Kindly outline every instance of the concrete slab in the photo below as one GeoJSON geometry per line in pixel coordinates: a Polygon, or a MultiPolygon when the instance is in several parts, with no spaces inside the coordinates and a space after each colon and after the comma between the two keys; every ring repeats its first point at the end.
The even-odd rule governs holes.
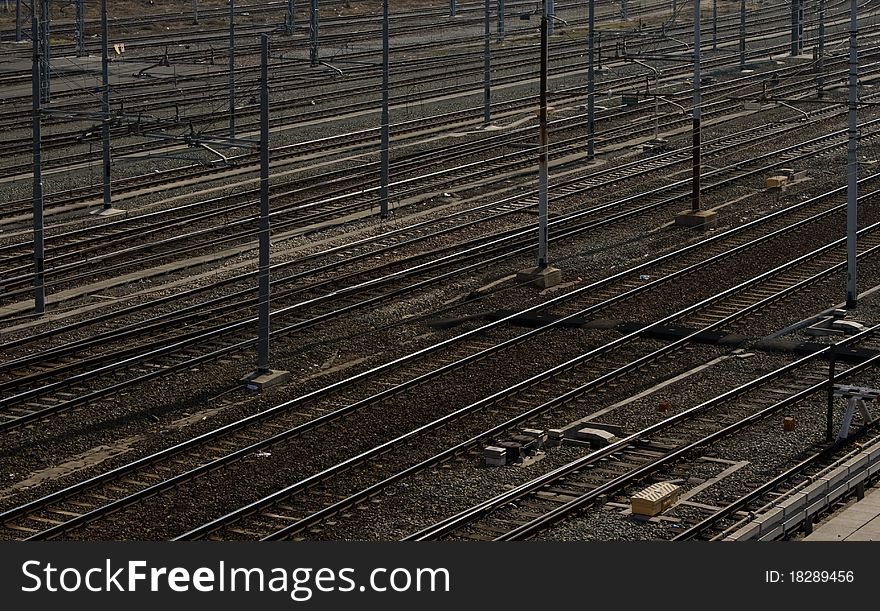
{"type": "Polygon", "coordinates": [[[549,266],[544,268],[534,267],[519,271],[516,275],[516,282],[524,284],[530,284],[538,288],[543,289],[559,284],[561,281],[561,270],[549,266]]]}
{"type": "Polygon", "coordinates": [[[589,442],[592,447],[599,448],[607,446],[617,440],[616,436],[610,432],[599,429],[586,427],[579,430],[574,433],[574,438],[582,441],[589,442]]]}
{"type": "MultiPolygon", "coordinates": [[[[854,516],[845,510],[841,515],[836,516],[825,526],[831,531],[852,533],[868,522],[863,517],[854,516]]],[[[873,520],[874,516],[871,516],[868,521],[873,520]]]]}
{"type": "Polygon", "coordinates": [[[811,52],[810,53],[802,51],[802,53],[794,56],[790,55],[780,58],[784,60],[811,61],[809,62],[816,61],[811,52]]]}
{"type": "Polygon", "coordinates": [[[804,540],[811,541],[880,541],[880,490],[875,490],[865,496],[863,500],[855,503],[816,528],[804,540]]]}
{"type": "Polygon", "coordinates": [[[849,518],[861,523],[866,523],[878,517],[875,509],[868,507],[860,507],[859,503],[856,504],[846,509],[846,512],[849,518]]]}
{"type": "Polygon", "coordinates": [[[880,541],[880,535],[876,532],[866,532],[858,531],[847,538],[846,541],[880,541]]]}
{"type": "Polygon", "coordinates": [[[290,372],[282,370],[271,370],[264,373],[256,371],[241,379],[241,382],[249,388],[261,391],[266,388],[275,385],[285,382],[290,376],[290,372]]]}
{"type": "Polygon", "coordinates": [[[675,218],[675,224],[681,226],[697,229],[705,229],[714,228],[717,224],[717,212],[710,210],[702,210],[696,211],[689,210],[679,213],[675,218]]]}
{"type": "Polygon", "coordinates": [[[112,216],[125,213],[125,210],[113,208],[103,209],[105,208],[100,208],[89,213],[96,216],[105,217],[112,216]]]}

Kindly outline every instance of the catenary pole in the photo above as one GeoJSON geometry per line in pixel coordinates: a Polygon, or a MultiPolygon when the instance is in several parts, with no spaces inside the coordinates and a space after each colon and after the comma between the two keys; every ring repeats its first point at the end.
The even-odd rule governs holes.
{"type": "Polygon", "coordinates": [[[594,99],[595,85],[594,58],[595,24],[595,0],[588,0],[588,71],[587,80],[588,148],[587,152],[588,160],[593,160],[595,153],[595,103],[594,99]]]}
{"type": "Polygon", "coordinates": [[[257,375],[270,374],[269,359],[270,310],[270,273],[269,269],[270,253],[269,187],[269,106],[268,69],[269,39],[267,34],[261,34],[261,78],[260,101],[260,206],[259,229],[259,306],[258,356],[257,375]]]}
{"type": "Polygon", "coordinates": [[[390,160],[389,91],[389,0],[383,0],[383,27],[382,32],[383,40],[382,63],[382,97],[380,154],[381,158],[380,181],[380,218],[384,219],[389,217],[389,170],[390,160]]]}
{"type": "Polygon", "coordinates": [[[824,97],[824,58],[825,36],[825,19],[826,5],[825,0],[819,0],[818,48],[817,69],[817,97],[824,97]]]}
{"type": "Polygon", "coordinates": [[[858,95],[857,91],[858,77],[858,60],[857,37],[858,30],[857,11],[857,0],[851,0],[850,13],[849,54],[848,146],[847,163],[848,185],[847,196],[847,276],[846,305],[848,309],[855,308],[857,304],[857,277],[856,248],[858,180],[857,154],[858,148],[857,111],[858,95]]]}
{"type": "Polygon", "coordinates": [[[41,108],[40,89],[41,67],[41,47],[39,39],[39,16],[36,9],[32,6],[32,44],[33,50],[32,73],[32,90],[33,174],[33,219],[35,275],[34,280],[35,314],[43,314],[45,310],[44,258],[43,195],[41,171],[41,108]]]}
{"type": "Polygon", "coordinates": [[[85,0],[76,0],[76,50],[77,56],[85,56],[85,0]]]}
{"type": "Polygon", "coordinates": [[[739,47],[740,57],[740,70],[744,70],[746,65],[745,61],[746,43],[746,0],[741,0],[740,7],[739,47]]]}
{"type": "Polygon", "coordinates": [[[310,0],[309,24],[310,42],[310,62],[312,66],[318,65],[319,57],[319,45],[318,41],[319,33],[319,23],[318,0],[310,0]]]}
{"type": "Polygon", "coordinates": [[[505,0],[497,0],[498,19],[497,24],[497,33],[499,36],[499,38],[503,37],[505,30],[505,0]]]}
{"type": "Polygon", "coordinates": [[[287,34],[292,35],[294,32],[295,25],[294,18],[294,0],[287,0],[287,9],[285,21],[285,30],[287,34]]]}
{"type": "Polygon", "coordinates": [[[484,0],[484,99],[484,124],[487,125],[491,122],[491,60],[490,37],[491,27],[490,0],[484,0]]]}
{"type": "Polygon", "coordinates": [[[539,196],[538,219],[539,223],[538,268],[545,269],[548,265],[548,159],[547,104],[548,38],[549,21],[548,2],[553,0],[542,0],[540,67],[539,122],[539,196]]]}
{"type": "Polygon", "coordinates": [[[235,119],[235,99],[236,95],[235,88],[235,57],[236,53],[235,44],[235,0],[229,0],[229,77],[228,81],[229,91],[229,138],[234,139],[236,134],[235,119]]]}
{"type": "MultiPolygon", "coordinates": [[[[40,28],[40,32],[39,36],[42,45],[41,60],[41,101],[47,104],[50,100],[50,91],[51,83],[50,70],[51,54],[50,31],[50,13],[49,0],[40,0],[40,16],[39,20],[40,28]]],[[[38,0],[32,0],[32,2],[37,2],[38,0]]]]}
{"type": "Polygon", "coordinates": [[[109,211],[112,207],[111,184],[111,153],[110,130],[110,91],[109,68],[109,40],[107,6],[107,0],[101,0],[101,29],[102,47],[101,51],[102,75],[102,132],[103,188],[103,209],[109,211]]]}
{"type": "Polygon", "coordinates": [[[692,128],[693,172],[692,211],[696,212],[700,210],[701,140],[701,95],[700,91],[701,75],[700,67],[701,59],[700,53],[701,37],[701,23],[700,0],[695,0],[694,5],[694,65],[693,88],[693,124],[692,128]]]}

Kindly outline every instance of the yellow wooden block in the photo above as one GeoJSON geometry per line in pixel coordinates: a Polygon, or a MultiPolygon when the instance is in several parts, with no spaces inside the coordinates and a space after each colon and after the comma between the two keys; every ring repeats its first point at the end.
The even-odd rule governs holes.
{"type": "Polygon", "coordinates": [[[678,501],[681,491],[680,487],[669,482],[659,482],[635,494],[631,498],[632,514],[649,516],[653,516],[658,514],[672,506],[678,501]]]}
{"type": "Polygon", "coordinates": [[[778,175],[766,178],[766,189],[772,189],[781,188],[786,185],[788,181],[788,177],[783,175],[778,175]]]}

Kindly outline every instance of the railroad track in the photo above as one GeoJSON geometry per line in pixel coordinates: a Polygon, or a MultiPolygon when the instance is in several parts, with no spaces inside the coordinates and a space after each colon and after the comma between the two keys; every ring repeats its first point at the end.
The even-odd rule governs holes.
{"type": "MultiPolygon", "coordinates": [[[[167,468],[169,458],[196,449],[196,463],[200,465],[189,472],[176,475],[151,487],[149,492],[135,492],[117,499],[108,505],[108,509],[96,509],[99,513],[92,514],[88,517],[77,518],[70,525],[82,524],[100,515],[105,511],[116,510],[161,490],[178,485],[189,478],[210,472],[224,464],[230,464],[236,460],[270,448],[279,443],[285,443],[318,426],[332,422],[347,414],[352,413],[378,401],[398,395],[406,389],[421,386],[427,381],[443,373],[460,369],[467,363],[481,363],[485,366],[490,355],[514,344],[514,341],[487,349],[485,345],[485,339],[479,339],[477,345],[467,346],[466,351],[471,353],[463,358],[459,358],[461,353],[457,350],[451,355],[453,360],[437,370],[435,365],[429,366],[428,373],[412,378],[396,387],[388,388],[387,381],[396,379],[385,377],[378,387],[385,389],[377,394],[336,412],[309,406],[315,398],[320,397],[364,379],[366,375],[359,375],[352,378],[350,382],[335,385],[323,391],[277,407],[203,437],[170,449],[140,462],[132,468],[151,468],[150,463],[159,459],[167,468]],[[285,421],[283,414],[294,410],[301,413],[307,410],[315,419],[290,429],[290,421],[285,421]],[[215,455],[225,447],[229,452],[229,443],[246,444],[231,454],[203,462],[206,453],[215,455]],[[269,436],[258,443],[253,443],[254,436],[259,437],[259,430],[265,436],[269,431],[269,436]],[[242,437],[234,442],[238,430],[242,431],[242,437]],[[271,420],[277,415],[283,416],[280,420],[271,420]],[[259,424],[266,418],[265,428],[259,424]],[[226,440],[222,444],[218,439],[226,440]],[[278,428],[284,429],[280,434],[278,428]]],[[[574,295],[567,295],[551,300],[550,304],[534,307],[535,311],[552,307],[557,310],[564,301],[581,298],[594,302],[593,308],[580,312],[585,315],[618,302],[620,298],[613,298],[607,303],[595,304],[596,288],[611,281],[597,283],[576,291],[574,295]]],[[[741,252],[751,247],[744,245],[737,249],[724,248],[718,240],[722,236],[717,236],[709,241],[718,243],[723,252],[714,257],[715,261],[726,258],[730,252],[741,252]]],[[[47,506],[46,502],[54,502],[67,497],[63,493],[58,496],[50,496],[48,501],[30,506],[33,511],[41,511],[47,506]]],[[[89,483],[74,487],[77,491],[90,490],[106,479],[99,477],[89,483]]],[[[619,282],[642,270],[632,270],[617,276],[613,281],[619,282]]],[[[131,473],[130,469],[124,469],[106,477],[112,479],[127,473],[131,473]]],[[[689,275],[694,270],[686,268],[671,278],[689,275]]],[[[0,516],[0,520],[8,522],[12,515],[25,515],[9,513],[0,516]]],[[[373,456],[384,454],[387,447],[379,447],[374,451],[373,456]]],[[[489,327],[496,327],[510,319],[510,317],[495,323],[490,323],[489,327]]],[[[522,336],[529,337],[537,335],[537,330],[522,336]]],[[[687,247],[685,252],[696,252],[695,247],[687,247]]],[[[146,479],[135,479],[135,481],[145,481],[154,477],[148,475],[146,479]]],[[[652,286],[657,287],[662,282],[659,278],[652,286]]],[[[392,367],[386,366],[379,369],[393,371],[392,367]]],[[[466,333],[462,337],[471,337],[476,333],[466,333]]],[[[740,231],[732,230],[729,235],[737,235],[740,231]]],[[[475,337],[481,337],[486,329],[480,328],[481,333],[475,337]]],[[[700,307],[691,307],[692,312],[699,311],[700,307]]],[[[446,422],[433,425],[437,428],[446,422]]],[[[59,525],[58,532],[65,530],[59,525]]],[[[33,528],[33,526],[23,526],[23,528],[33,528]]],[[[647,264],[644,269],[651,269],[647,264]]],[[[639,334],[632,334],[632,339],[639,334]]],[[[633,294],[641,292],[636,289],[633,294]]],[[[83,517],[90,512],[84,512],[83,517]]],[[[339,468],[344,470],[346,465],[339,468]]],[[[446,420],[456,419],[451,417],[446,420]]],[[[68,493],[75,491],[71,489],[68,493]]]]}
{"type": "MultiPolygon", "coordinates": [[[[196,256],[222,245],[247,244],[252,241],[257,219],[253,214],[255,193],[250,189],[245,192],[107,223],[98,229],[90,228],[50,234],[45,238],[49,255],[45,264],[44,279],[51,290],[59,291],[97,277],[122,274],[172,257],[176,259],[196,256]],[[184,234],[177,230],[182,223],[189,228],[184,234]]],[[[395,200],[416,201],[445,189],[462,191],[498,175],[517,178],[530,175],[535,169],[532,147],[477,161],[463,162],[463,155],[478,156],[488,148],[479,142],[476,148],[457,146],[417,157],[394,166],[396,179],[392,185],[395,200]],[[423,163],[433,163],[443,168],[424,175],[423,163]]],[[[371,167],[348,178],[342,170],[322,175],[292,190],[279,188],[273,196],[272,223],[276,234],[312,226],[354,213],[379,210],[378,187],[360,188],[353,193],[349,184],[370,176],[371,167]]],[[[31,243],[21,242],[0,247],[0,266],[6,304],[25,297],[30,291],[34,278],[31,263],[31,243]]],[[[733,139],[734,144],[719,147],[707,142],[706,157],[710,158],[739,146],[754,144],[763,137],[782,134],[805,126],[790,127],[772,124],[733,139]]],[[[574,137],[558,141],[552,159],[562,159],[570,155],[582,156],[582,138],[574,137]]],[[[599,146],[607,146],[651,131],[649,125],[621,134],[617,131],[599,135],[599,146]]],[[[684,150],[646,163],[647,167],[668,168],[670,159],[684,164],[687,156],[684,150]]],[[[606,185],[631,177],[631,170],[600,172],[606,185]]],[[[707,110],[707,116],[720,115],[732,109],[729,103],[707,110]]],[[[836,111],[818,112],[812,120],[816,123],[831,118],[836,111]]],[[[672,128],[685,121],[681,120],[665,123],[663,128],[672,128]]]]}
{"type": "MultiPolygon", "coordinates": [[[[366,301],[369,303],[374,303],[377,302],[372,300],[379,298],[382,298],[382,293],[374,295],[369,296],[368,300],[366,301]]],[[[200,456],[195,460],[200,460],[204,459],[204,456],[200,456]]],[[[134,480],[137,482],[144,484],[145,482],[138,480],[134,480]]],[[[186,362],[191,363],[195,361],[191,360],[186,362]]],[[[249,533],[255,532],[257,531],[246,531],[249,533]]],[[[574,192],[577,192],[577,188],[573,189],[574,192]]],[[[287,534],[286,532],[284,536],[288,535],[287,534]]],[[[83,514],[78,514],[81,515],[85,515],[83,514]]],[[[156,490],[152,491],[155,492],[155,491],[156,490]]],[[[216,462],[215,465],[216,467],[216,462]]]]}
{"type": "MultiPolygon", "coordinates": [[[[300,109],[298,113],[303,121],[329,115],[335,115],[352,111],[354,107],[327,107],[327,100],[321,99],[319,110],[303,114],[300,109]]],[[[47,138],[46,147],[53,142],[52,138],[63,138],[57,142],[61,144],[78,141],[82,135],[82,130],[78,130],[66,136],[55,135],[47,138]]],[[[780,52],[784,51],[784,44],[780,46],[753,52],[755,58],[766,56],[767,53],[780,52]]],[[[67,157],[62,161],[66,164],[73,163],[81,163],[95,155],[91,153],[80,157],[67,157]]],[[[707,61],[705,67],[710,68],[716,64],[720,66],[731,61],[729,57],[707,61]]],[[[439,89],[432,92],[421,87],[419,95],[422,100],[426,96],[438,95],[445,90],[439,89]]],[[[256,105],[236,110],[240,115],[245,116],[249,113],[253,114],[256,110],[256,105]]],[[[563,50],[560,54],[577,54],[581,51],[569,42],[567,46],[572,48],[563,50]]],[[[347,90],[334,93],[336,97],[344,96],[348,97],[357,94],[357,90],[347,90]]],[[[406,96],[392,101],[402,104],[419,101],[406,96]]],[[[216,111],[202,115],[202,119],[212,121],[217,120],[216,111]]],[[[149,112],[151,108],[128,108],[129,114],[137,112],[149,112]]],[[[21,151],[26,152],[30,150],[31,144],[29,140],[21,143],[21,151]]],[[[528,78],[530,74],[534,77],[534,71],[520,75],[509,77],[515,79],[528,78]]],[[[199,123],[199,117],[189,112],[186,119],[199,123]]],[[[374,91],[374,84],[369,84],[362,90],[364,94],[374,91]]],[[[569,66],[565,66],[564,69],[575,70],[582,68],[579,64],[574,63],[569,66]]],[[[403,89],[411,88],[405,81],[394,85],[403,89]]],[[[137,153],[142,153],[140,145],[136,145],[131,151],[137,153]]],[[[284,114],[284,103],[280,103],[277,107],[278,111],[284,114]]],[[[146,96],[153,104],[157,95],[151,94],[146,96]]],[[[118,147],[117,155],[124,154],[126,150],[122,147],[118,147]]],[[[20,166],[16,172],[23,172],[27,170],[27,166],[20,166]]],[[[10,143],[8,151],[14,151],[16,144],[10,143]]],[[[497,79],[495,85],[502,85],[505,79],[497,79]]],[[[175,89],[172,97],[176,100],[179,96],[175,89]]],[[[127,99],[130,106],[132,96],[128,94],[127,99]]],[[[456,83],[451,90],[456,90],[460,85],[456,83]]],[[[251,120],[251,127],[257,126],[255,122],[251,120]]],[[[45,165],[50,165],[51,161],[47,159],[45,165]]],[[[248,126],[240,123],[240,127],[246,128],[248,126]]],[[[479,72],[481,68],[476,67],[475,72],[479,72]]],[[[829,36],[829,45],[832,41],[829,36]]],[[[372,104],[370,101],[367,107],[372,104]]]]}
{"type": "MultiPolygon", "coordinates": [[[[642,375],[645,367],[663,356],[671,355],[698,336],[755,312],[788,294],[811,284],[825,273],[813,274],[817,267],[808,266],[800,271],[808,277],[801,280],[800,272],[792,279],[794,283],[780,291],[754,279],[746,284],[760,292],[759,299],[703,328],[695,328],[683,338],[657,350],[650,350],[633,360],[623,357],[621,363],[615,358],[616,352],[611,353],[604,367],[596,368],[592,362],[596,355],[635,341],[641,332],[629,334],[557,366],[551,370],[520,382],[510,388],[456,411],[432,423],[431,431],[463,416],[462,411],[470,412],[490,406],[506,414],[523,410],[525,406],[536,406],[497,426],[395,474],[306,516],[291,520],[291,508],[312,505],[299,496],[316,490],[319,496],[327,494],[317,486],[359,464],[389,461],[388,452],[404,443],[405,438],[421,437],[429,427],[409,433],[276,492],[182,535],[177,539],[208,538],[224,540],[246,537],[267,540],[287,538],[315,525],[318,521],[350,509],[374,496],[386,487],[416,472],[441,463],[467,450],[473,450],[482,442],[493,440],[517,426],[527,426],[537,421],[537,417],[571,401],[582,401],[585,408],[595,404],[595,397],[588,395],[604,385],[616,383],[634,387],[633,374],[642,375]],[[574,380],[585,382],[572,388],[574,380]],[[518,406],[513,398],[522,398],[518,406]]],[[[728,296],[737,294],[733,307],[744,298],[743,285],[724,291],[728,296]]],[[[682,311],[653,323],[649,328],[682,319],[682,311]]],[[[791,263],[772,271],[767,277],[792,270],[791,263]]],[[[416,455],[416,444],[407,444],[406,456],[416,455]]],[[[675,432],[679,439],[687,435],[679,426],[675,432]]],[[[706,300],[718,307],[719,295],[706,300]]],[[[703,304],[695,304],[684,311],[700,310],[703,304]]],[[[565,472],[567,485],[572,479],[570,470],[565,472]]],[[[550,503],[550,512],[559,509],[559,504],[550,503]]],[[[632,457],[626,456],[620,460],[632,464],[632,457]]],[[[797,382],[790,380],[785,384],[790,388],[797,382]]],[[[529,505],[527,511],[535,511],[535,505],[529,505]]],[[[511,501],[505,494],[503,504],[511,501]]],[[[755,416],[750,412],[746,422],[755,416]]]]}
{"type": "MultiPolygon", "coordinates": [[[[633,484],[712,442],[729,437],[742,429],[826,389],[828,382],[827,364],[821,360],[831,352],[829,346],[741,386],[639,431],[553,471],[411,535],[408,540],[457,539],[475,539],[505,541],[536,537],[554,525],[633,484]]],[[[848,348],[876,335],[878,328],[874,327],[835,345],[837,349],[848,348]]],[[[875,365],[880,359],[875,357],[836,375],[841,380],[875,365]]]]}
{"type": "MultiPolygon", "coordinates": [[[[247,198],[256,194],[250,190],[242,193],[181,206],[173,209],[106,223],[97,234],[93,227],[48,235],[47,239],[50,255],[46,262],[45,275],[51,287],[53,276],[63,277],[67,286],[96,277],[125,273],[171,256],[177,259],[198,256],[219,244],[232,245],[250,242],[256,217],[249,213],[254,204],[247,198]],[[192,228],[189,233],[166,235],[182,222],[192,228]],[[221,219],[221,225],[198,226],[215,218],[221,219]],[[132,244],[132,237],[150,240],[139,246],[132,244]],[[231,221],[228,215],[243,212],[244,216],[231,221]],[[88,272],[79,272],[85,263],[88,272]],[[136,255],[136,263],[129,262],[136,255]]],[[[531,150],[509,152],[495,158],[464,164],[460,161],[463,155],[481,156],[493,144],[480,142],[473,145],[460,145],[411,158],[394,166],[400,175],[393,187],[395,198],[419,198],[446,188],[467,187],[500,172],[510,175],[519,167],[527,174],[534,169],[531,150]],[[434,172],[425,177],[419,168],[427,160],[435,163],[448,162],[452,167],[434,172]]],[[[280,190],[275,194],[274,230],[280,232],[308,226],[354,212],[379,209],[378,188],[359,189],[355,194],[339,183],[344,170],[318,176],[316,183],[291,190],[280,190]],[[328,182],[332,191],[309,196],[308,190],[328,182]],[[291,199],[297,203],[284,204],[291,199]]],[[[30,243],[24,242],[0,247],[0,264],[5,268],[3,284],[6,299],[14,300],[27,294],[34,279],[30,264],[30,243]]],[[[599,143],[606,146],[651,131],[649,126],[621,133],[620,128],[599,133],[599,143]]],[[[580,139],[576,137],[557,142],[554,156],[561,157],[580,151],[580,139]]],[[[728,111],[737,104],[721,103],[707,106],[707,116],[728,111]]],[[[834,110],[824,110],[813,114],[811,122],[834,117],[834,110]]],[[[351,177],[357,182],[370,175],[372,167],[351,177]]],[[[682,120],[675,120],[664,123],[664,129],[676,127],[682,120]]],[[[769,133],[786,131],[771,125],[766,127],[769,133]]],[[[718,153],[707,143],[707,157],[718,153]]],[[[528,139],[528,133],[514,137],[528,139]]],[[[739,143],[755,142],[756,137],[739,143]]],[[[676,156],[684,161],[681,150],[676,156]]],[[[566,120],[559,127],[572,124],[566,120]]],[[[52,287],[60,291],[64,285],[52,287]]]]}
{"type": "MultiPolygon", "coordinates": [[[[103,356],[71,359],[71,353],[95,344],[75,344],[67,350],[49,352],[39,357],[42,373],[29,374],[27,368],[36,362],[34,357],[11,361],[4,365],[6,380],[0,384],[0,390],[7,395],[0,403],[7,417],[0,430],[24,425],[49,415],[114,394],[124,388],[253,346],[253,318],[245,317],[231,323],[204,317],[202,309],[193,313],[199,320],[167,319],[156,326],[141,321],[134,333],[152,332],[147,343],[135,347],[125,346],[103,356]],[[110,382],[101,389],[89,391],[82,383],[99,378],[109,378],[110,382]],[[184,334],[165,334],[168,323],[187,330],[184,334]]],[[[355,284],[330,285],[322,284],[276,293],[274,318],[277,322],[277,335],[299,332],[356,310],[433,285],[453,273],[443,269],[475,269],[532,249],[532,228],[522,228],[497,235],[483,236],[450,252],[445,249],[424,253],[395,270],[383,266],[374,268],[375,276],[365,276],[363,271],[350,275],[355,284]]],[[[683,180],[639,196],[562,216],[551,224],[553,240],[576,235],[651,210],[670,206],[690,195],[689,181],[683,180]]],[[[828,146],[828,136],[764,155],[775,167],[828,146]]],[[[706,190],[751,174],[767,172],[762,158],[755,158],[748,168],[732,168],[714,171],[707,176],[706,190]]],[[[575,182],[568,185],[560,184],[558,200],[583,195],[596,185],[575,182]]],[[[537,204],[534,195],[500,202],[508,215],[537,204]]],[[[236,315],[247,302],[246,297],[243,304],[234,302],[217,315],[224,316],[226,309],[236,315]]],[[[132,338],[132,330],[123,330],[118,337],[127,341],[132,338]]],[[[731,147],[740,144],[735,138],[731,147]]]]}
{"type": "MultiPolygon", "coordinates": [[[[680,526],[669,531],[670,539],[675,541],[694,540],[718,541],[730,537],[735,537],[738,530],[758,519],[778,511],[785,501],[800,493],[813,483],[834,473],[835,468],[845,466],[864,452],[866,447],[872,449],[880,440],[876,435],[876,423],[863,424],[860,429],[845,440],[837,440],[815,452],[761,484],[749,487],[742,485],[727,494],[728,501],[722,502],[720,509],[703,511],[702,519],[692,517],[682,521],[680,526]]],[[[799,520],[794,516],[786,521],[783,527],[768,540],[786,539],[795,536],[804,528],[807,515],[805,511],[799,520]]],[[[851,380],[855,373],[871,370],[866,366],[854,372],[847,371],[835,376],[834,383],[851,380]]],[[[849,494],[842,493],[836,503],[844,502],[851,496],[858,493],[858,486],[853,486],[849,494]]],[[[834,506],[830,505],[810,514],[811,521],[823,513],[833,510],[834,506]]],[[[827,392],[827,380],[824,388],[814,388],[814,397],[827,392]]],[[[862,483],[863,487],[870,486],[871,478],[869,474],[862,483]]]]}

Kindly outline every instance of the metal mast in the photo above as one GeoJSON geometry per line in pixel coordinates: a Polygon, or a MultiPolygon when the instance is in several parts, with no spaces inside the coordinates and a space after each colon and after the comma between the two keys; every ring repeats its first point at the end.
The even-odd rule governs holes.
{"type": "Polygon", "coordinates": [[[484,0],[484,124],[488,125],[491,120],[491,67],[490,44],[490,33],[491,29],[490,14],[490,0],[484,0]]]}
{"type": "Polygon", "coordinates": [[[380,179],[380,218],[384,219],[389,216],[388,200],[390,155],[389,146],[389,46],[389,0],[383,0],[383,20],[382,85],[381,134],[380,149],[381,160],[380,179]]]}
{"type": "Polygon", "coordinates": [[[310,5],[309,21],[310,43],[310,62],[313,67],[318,63],[319,48],[318,47],[319,22],[318,5],[318,0],[311,0],[310,5]]]}
{"type": "Polygon", "coordinates": [[[79,57],[85,55],[85,0],[76,0],[76,52],[79,57]]]}
{"type": "Polygon", "coordinates": [[[540,71],[539,118],[540,127],[539,144],[539,205],[538,212],[539,228],[538,269],[545,269],[548,265],[548,148],[547,116],[548,25],[549,25],[548,0],[542,0],[540,71]]]}
{"type": "Polygon", "coordinates": [[[700,45],[701,23],[700,0],[694,0],[694,74],[693,79],[694,99],[692,135],[693,149],[693,173],[692,212],[700,211],[701,137],[701,95],[700,91],[701,77],[701,66],[700,45]]]}
{"type": "Polygon", "coordinates": [[[261,34],[261,80],[260,103],[260,206],[259,229],[259,327],[257,375],[269,374],[270,290],[269,258],[270,242],[269,205],[269,123],[268,62],[269,39],[267,34],[261,34]]]}
{"type": "Polygon", "coordinates": [[[107,0],[101,0],[102,62],[102,138],[103,160],[103,210],[107,211],[112,208],[111,195],[111,161],[110,138],[110,100],[109,65],[107,0]]]}
{"type": "Polygon", "coordinates": [[[856,248],[858,179],[857,152],[858,148],[857,107],[858,58],[857,41],[858,24],[857,17],[857,0],[851,0],[850,15],[849,54],[849,112],[847,169],[848,177],[847,230],[847,276],[846,305],[848,309],[855,308],[857,304],[857,277],[856,248]]]}
{"type": "Polygon", "coordinates": [[[39,39],[39,15],[32,5],[32,42],[33,50],[32,73],[32,106],[33,154],[33,218],[35,274],[34,279],[35,313],[42,315],[45,311],[44,260],[43,196],[41,170],[41,101],[40,97],[41,63],[41,47],[39,39]]]}
{"type": "Polygon", "coordinates": [[[229,114],[229,138],[235,139],[235,41],[235,0],[229,0],[229,114]]]}
{"type": "Polygon", "coordinates": [[[594,95],[595,84],[594,63],[594,38],[595,16],[595,0],[589,0],[588,5],[588,71],[587,80],[588,148],[587,152],[588,160],[593,160],[595,151],[594,148],[595,144],[594,95]]]}

